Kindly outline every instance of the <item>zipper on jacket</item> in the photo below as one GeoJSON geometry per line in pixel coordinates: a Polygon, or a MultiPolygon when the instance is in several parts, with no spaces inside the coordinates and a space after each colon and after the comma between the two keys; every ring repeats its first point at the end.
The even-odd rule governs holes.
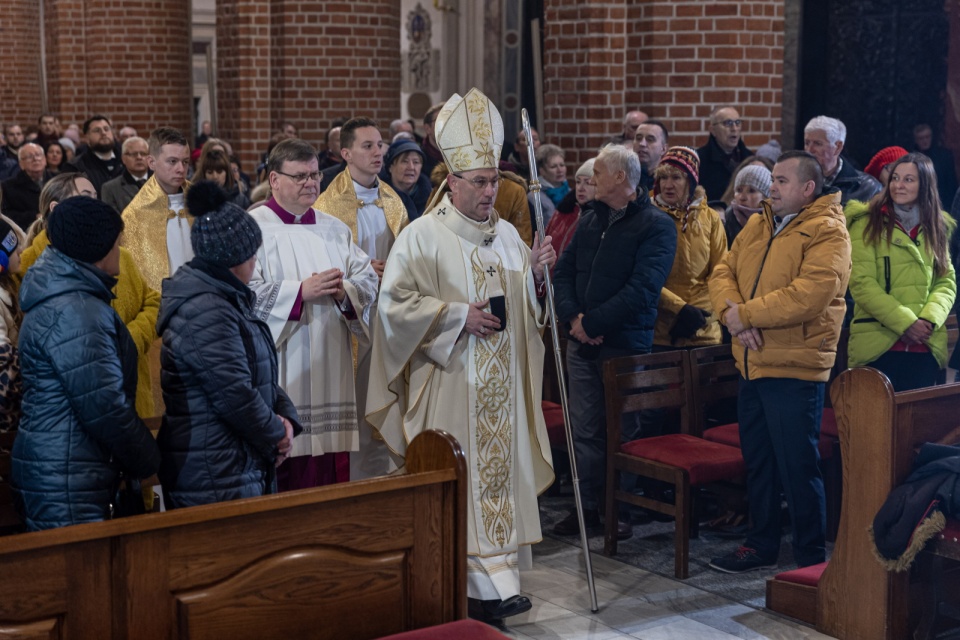
{"type": "Polygon", "coordinates": [[[885,256],[884,259],[885,293],[889,294],[891,290],[891,262],[889,256],[885,256]]]}
{"type": "MultiPolygon", "coordinates": [[[[758,288],[760,278],[773,241],[778,234],[776,234],[776,228],[771,228],[771,236],[769,240],[758,271],[750,296],[747,300],[752,300],[754,297],[758,288]]],[[[744,374],[745,380],[750,381],[749,373],[748,360],[749,349],[744,345],[744,374]]]]}

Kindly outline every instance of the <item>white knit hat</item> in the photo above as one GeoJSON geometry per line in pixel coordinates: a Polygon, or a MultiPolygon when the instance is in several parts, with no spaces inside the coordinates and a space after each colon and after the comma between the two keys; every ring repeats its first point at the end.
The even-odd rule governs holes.
{"type": "Polygon", "coordinates": [[[750,186],[762,193],[764,197],[769,197],[772,178],[771,172],[764,166],[760,165],[749,165],[741,170],[737,175],[735,183],[735,187],[746,185],[750,186]]]}

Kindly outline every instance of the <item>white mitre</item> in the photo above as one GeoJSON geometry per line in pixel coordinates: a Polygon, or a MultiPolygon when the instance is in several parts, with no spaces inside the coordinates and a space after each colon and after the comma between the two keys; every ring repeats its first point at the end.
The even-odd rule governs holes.
{"type": "Polygon", "coordinates": [[[434,127],[437,144],[451,173],[492,168],[497,170],[502,149],[504,137],[503,123],[499,112],[487,96],[474,87],[463,98],[456,93],[447,101],[435,120],[434,127]]]}

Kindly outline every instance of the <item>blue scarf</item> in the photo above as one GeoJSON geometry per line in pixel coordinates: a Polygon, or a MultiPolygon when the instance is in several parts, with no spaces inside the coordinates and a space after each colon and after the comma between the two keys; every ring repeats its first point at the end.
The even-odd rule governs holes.
{"type": "Polygon", "coordinates": [[[555,187],[542,187],[542,192],[553,202],[555,206],[560,204],[563,199],[570,191],[570,187],[568,181],[563,181],[562,185],[555,187]]]}

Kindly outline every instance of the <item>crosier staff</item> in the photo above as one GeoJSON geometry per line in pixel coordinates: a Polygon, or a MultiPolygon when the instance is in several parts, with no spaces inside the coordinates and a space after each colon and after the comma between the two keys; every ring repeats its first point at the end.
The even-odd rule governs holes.
{"type": "MultiPolygon", "coordinates": [[[[561,352],[550,268],[544,270],[548,315],[559,382],[559,389],[567,447],[570,454],[570,467],[582,547],[591,601],[591,610],[594,614],[599,610],[581,498],[574,444],[569,415],[563,359],[561,352]]],[[[527,110],[521,109],[522,126],[527,145],[528,163],[531,178],[529,188],[535,195],[533,199],[536,225],[540,246],[544,243],[545,234],[542,207],[539,197],[541,185],[539,180],[534,148],[534,143],[527,110]]]]}

